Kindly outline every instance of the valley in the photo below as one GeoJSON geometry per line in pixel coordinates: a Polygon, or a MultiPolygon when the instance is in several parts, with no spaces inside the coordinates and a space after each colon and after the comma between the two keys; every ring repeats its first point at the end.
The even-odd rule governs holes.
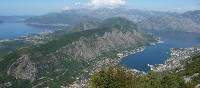
{"type": "Polygon", "coordinates": [[[200,30],[199,21],[199,10],[182,13],[163,12],[155,11],[145,11],[133,9],[105,9],[103,8],[94,10],[86,9],[81,9],[69,10],[56,13],[50,13],[39,16],[12,16],[10,17],[0,16],[0,19],[11,18],[0,25],[0,44],[0,88],[71,88],[115,88],[119,87],[126,88],[187,88],[194,87],[199,85],[199,55],[200,51],[199,46],[200,43],[199,38],[200,38],[199,34],[200,30]]]}
{"type": "MultiPolygon", "coordinates": [[[[147,45],[152,42],[156,42],[155,38],[148,34],[141,32],[134,23],[124,18],[119,17],[115,17],[104,20],[101,24],[98,25],[103,25],[97,28],[88,30],[71,32],[67,32],[64,34],[59,36],[54,39],[50,38],[52,40],[45,39],[47,42],[43,44],[38,44],[31,46],[31,45],[22,48],[18,48],[17,51],[13,52],[5,56],[1,62],[1,78],[4,78],[0,81],[4,83],[11,82],[15,86],[24,86],[24,82],[28,82],[27,86],[43,87],[48,86],[55,87],[64,86],[68,85],[77,79],[84,79],[88,77],[94,71],[103,68],[107,66],[118,64],[119,60],[118,59],[117,53],[121,53],[124,51],[130,51],[136,49],[137,47],[147,45]],[[25,81],[21,81],[21,83],[15,84],[16,80],[27,80],[25,81]],[[36,70],[30,73],[29,69],[34,69],[36,70]],[[123,42],[117,42],[121,40],[123,42]],[[13,64],[16,67],[12,67],[13,64]],[[11,68],[11,70],[7,69],[11,68]],[[24,69],[20,68],[23,67],[24,69]]],[[[65,31],[59,30],[63,32],[65,31]]]]}

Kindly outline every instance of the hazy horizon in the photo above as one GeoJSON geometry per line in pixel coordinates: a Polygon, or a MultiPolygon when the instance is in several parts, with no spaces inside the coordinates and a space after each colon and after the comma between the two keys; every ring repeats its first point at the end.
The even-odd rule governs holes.
{"type": "Polygon", "coordinates": [[[0,14],[3,15],[39,15],[51,12],[59,12],[63,10],[77,9],[84,8],[92,9],[105,8],[118,8],[118,7],[135,9],[144,10],[160,11],[167,12],[183,12],[193,10],[199,10],[200,8],[200,1],[194,0],[166,0],[168,1],[160,0],[116,0],[64,0],[60,1],[54,0],[48,1],[50,0],[1,0],[0,7],[0,14]]]}

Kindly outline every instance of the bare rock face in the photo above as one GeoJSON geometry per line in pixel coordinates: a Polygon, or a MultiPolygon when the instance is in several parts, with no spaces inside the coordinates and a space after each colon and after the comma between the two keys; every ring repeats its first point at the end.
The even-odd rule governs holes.
{"type": "Polygon", "coordinates": [[[22,55],[18,60],[11,65],[7,72],[7,74],[13,76],[17,79],[24,79],[33,81],[35,78],[37,70],[34,63],[31,62],[30,57],[26,55],[22,55]]]}
{"type": "Polygon", "coordinates": [[[98,34],[96,39],[87,39],[83,37],[78,41],[76,41],[71,44],[66,46],[59,51],[60,52],[62,52],[67,55],[71,55],[76,58],[83,58],[85,60],[91,59],[95,58],[100,55],[102,51],[109,51],[109,49],[112,49],[122,47],[129,47],[137,45],[140,42],[145,41],[140,33],[135,34],[130,32],[123,33],[123,32],[116,30],[115,30],[111,32],[105,32],[103,36],[98,36],[98,34]]]}

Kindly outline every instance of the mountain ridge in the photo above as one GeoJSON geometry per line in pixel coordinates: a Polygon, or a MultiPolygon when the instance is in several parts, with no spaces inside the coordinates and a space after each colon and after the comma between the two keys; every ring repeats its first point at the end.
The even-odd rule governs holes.
{"type": "Polygon", "coordinates": [[[0,79],[1,83],[11,82],[15,86],[23,87],[25,82],[27,87],[45,87],[47,86],[52,87],[69,86],[73,82],[78,80],[87,79],[91,73],[95,70],[102,68],[106,66],[118,64],[119,58],[116,54],[125,51],[130,51],[156,41],[154,37],[148,34],[138,31],[137,27],[134,27],[135,24],[133,22],[123,18],[114,17],[104,21],[101,24],[105,22],[114,22],[109,24],[111,25],[102,28],[98,26],[97,28],[86,30],[75,31],[65,34],[50,41],[44,44],[39,45],[31,47],[22,48],[17,51],[11,53],[4,57],[4,58],[0,63],[0,68],[2,71],[0,77],[3,79],[0,79]],[[26,70],[27,68],[32,69],[37,69],[34,71],[26,70]],[[20,83],[16,83],[16,81],[20,81],[20,83]],[[123,22],[127,22],[124,25],[123,22]],[[25,67],[25,70],[21,69],[25,67]],[[14,63],[15,67],[12,66],[14,63]],[[10,70],[7,68],[11,68],[10,70]]]}

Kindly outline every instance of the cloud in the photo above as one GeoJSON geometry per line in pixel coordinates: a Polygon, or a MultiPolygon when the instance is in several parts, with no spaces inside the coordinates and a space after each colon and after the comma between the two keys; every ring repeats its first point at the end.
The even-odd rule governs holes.
{"type": "Polygon", "coordinates": [[[70,10],[72,9],[68,6],[66,6],[62,9],[66,11],[68,10],[70,10]]]}
{"type": "Polygon", "coordinates": [[[177,11],[181,11],[185,9],[178,7],[180,8],[176,8],[177,11]]]}
{"type": "Polygon", "coordinates": [[[75,2],[74,5],[76,6],[81,5],[81,2],[75,2]]]}
{"type": "Polygon", "coordinates": [[[90,0],[89,4],[88,5],[95,8],[114,8],[122,6],[126,4],[126,0],[90,0]]]}

